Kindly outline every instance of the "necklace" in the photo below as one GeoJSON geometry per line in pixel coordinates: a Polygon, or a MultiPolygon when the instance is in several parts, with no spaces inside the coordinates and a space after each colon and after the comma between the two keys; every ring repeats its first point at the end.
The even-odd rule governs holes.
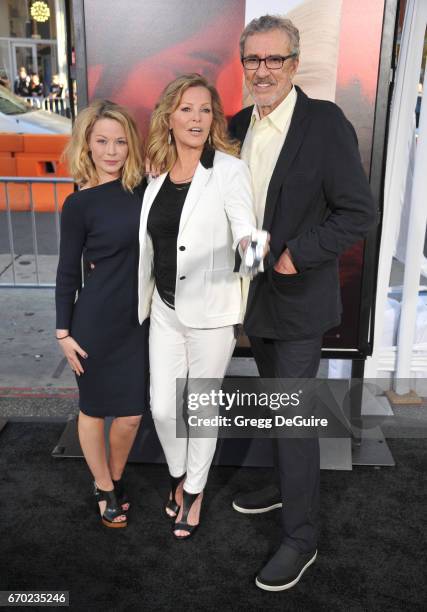
{"type": "Polygon", "coordinates": [[[172,185],[174,190],[179,191],[185,191],[189,189],[191,185],[191,181],[189,181],[185,183],[176,183],[172,181],[170,181],[171,185],[172,185]]]}
{"type": "Polygon", "coordinates": [[[189,181],[193,178],[194,174],[194,171],[193,174],[189,177],[184,179],[178,180],[177,180],[172,179],[171,173],[170,176],[169,174],[171,182],[175,183],[173,184],[178,184],[185,183],[189,181]]]}

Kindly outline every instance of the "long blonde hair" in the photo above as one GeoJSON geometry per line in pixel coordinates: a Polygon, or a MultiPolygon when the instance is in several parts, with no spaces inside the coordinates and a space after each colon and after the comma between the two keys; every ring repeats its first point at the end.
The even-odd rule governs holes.
{"type": "Polygon", "coordinates": [[[91,132],[97,120],[106,118],[115,120],[124,128],[128,145],[128,155],[121,172],[121,181],[124,188],[131,192],[141,182],[143,174],[142,163],[141,142],[135,122],[126,109],[112,102],[105,100],[96,100],[78,114],[73,129],[72,136],[63,153],[63,158],[67,161],[71,174],[76,182],[81,186],[86,184],[95,185],[100,181],[89,151],[89,140],[91,132]]]}
{"type": "Polygon", "coordinates": [[[211,84],[201,75],[194,73],[180,76],[168,84],[164,90],[151,116],[146,154],[151,166],[162,172],[171,170],[177,158],[177,153],[174,138],[169,145],[168,141],[169,131],[169,117],[178,107],[185,91],[192,87],[204,87],[210,92],[212,103],[212,110],[213,118],[210,133],[210,147],[237,156],[239,152],[239,143],[228,136],[227,124],[219,95],[215,87],[211,84]]]}

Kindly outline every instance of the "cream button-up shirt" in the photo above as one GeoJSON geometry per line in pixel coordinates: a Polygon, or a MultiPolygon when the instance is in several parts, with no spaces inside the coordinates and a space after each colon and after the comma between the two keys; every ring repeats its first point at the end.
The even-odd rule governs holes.
{"type": "Polygon", "coordinates": [[[288,95],[270,114],[261,119],[256,104],[254,107],[249,127],[241,151],[241,157],[249,166],[251,175],[257,224],[258,228],[262,228],[268,188],[272,174],[288,132],[297,97],[295,87],[292,88],[288,95]]]}

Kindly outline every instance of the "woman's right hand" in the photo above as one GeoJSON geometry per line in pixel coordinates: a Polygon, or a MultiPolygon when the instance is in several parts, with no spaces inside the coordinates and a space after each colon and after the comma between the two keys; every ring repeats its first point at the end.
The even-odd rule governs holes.
{"type": "Polygon", "coordinates": [[[79,376],[84,373],[84,371],[79,359],[78,355],[85,359],[88,355],[70,335],[62,339],[58,339],[58,342],[72,370],[79,376]]]}

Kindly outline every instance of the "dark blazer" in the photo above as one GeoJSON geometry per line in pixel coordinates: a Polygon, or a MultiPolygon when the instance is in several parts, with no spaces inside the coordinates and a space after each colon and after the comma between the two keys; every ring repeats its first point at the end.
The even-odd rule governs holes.
{"type": "MultiPolygon", "coordinates": [[[[338,106],[333,103],[309,98],[297,87],[297,100],[287,136],[272,175],[267,194],[263,226],[271,235],[271,250],[265,271],[251,282],[244,325],[247,335],[286,340],[312,338],[339,324],[342,311],[338,270],[338,256],[365,235],[375,222],[377,217],[369,184],[361,163],[355,131],[338,106]],[[273,265],[287,246],[299,274],[285,276],[274,271],[273,265]]],[[[243,142],[249,125],[253,107],[248,107],[236,114],[230,121],[230,134],[243,142]]]]}

